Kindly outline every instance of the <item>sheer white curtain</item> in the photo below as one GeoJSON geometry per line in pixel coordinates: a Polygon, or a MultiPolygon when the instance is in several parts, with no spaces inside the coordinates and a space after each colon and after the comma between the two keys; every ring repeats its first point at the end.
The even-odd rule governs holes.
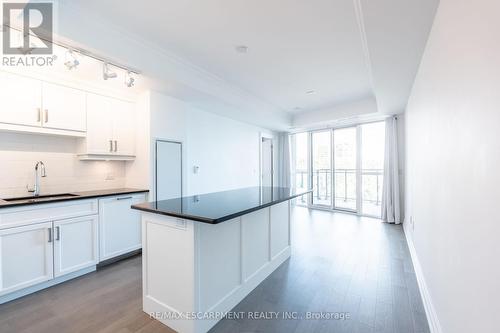
{"type": "Polygon", "coordinates": [[[277,185],[283,187],[291,187],[291,170],[290,147],[290,140],[289,133],[284,132],[279,134],[278,139],[278,162],[277,160],[278,171],[277,169],[278,180],[277,185]]]}
{"type": "Polygon", "coordinates": [[[382,204],[382,220],[385,222],[399,224],[401,223],[400,204],[399,181],[398,137],[397,117],[395,116],[386,119],[385,134],[385,146],[384,169],[382,204]]]}

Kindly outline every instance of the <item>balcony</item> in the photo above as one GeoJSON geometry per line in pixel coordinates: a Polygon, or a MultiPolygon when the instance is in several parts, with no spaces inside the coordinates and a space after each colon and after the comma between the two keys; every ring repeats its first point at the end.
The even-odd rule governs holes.
{"type": "MultiPolygon", "coordinates": [[[[383,169],[361,169],[361,214],[379,217],[381,213],[381,202],[383,173],[383,169]]],[[[334,179],[335,197],[334,208],[356,211],[357,207],[356,180],[356,169],[336,169],[334,172],[334,179]]],[[[312,176],[313,187],[312,200],[313,205],[331,207],[332,203],[332,182],[330,169],[319,169],[313,171],[312,176]]],[[[297,170],[295,174],[296,187],[301,188],[306,188],[309,182],[307,170],[297,170]]],[[[307,198],[303,197],[298,200],[299,204],[307,204],[307,198]]]]}

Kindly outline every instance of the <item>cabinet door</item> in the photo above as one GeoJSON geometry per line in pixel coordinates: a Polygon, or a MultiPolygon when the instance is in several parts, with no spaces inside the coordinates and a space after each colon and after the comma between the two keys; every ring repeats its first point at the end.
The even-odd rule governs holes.
{"type": "Polygon", "coordinates": [[[37,126],[41,126],[41,117],[40,113],[41,103],[41,81],[21,76],[0,71],[0,122],[5,123],[21,125],[37,126]]]}
{"type": "Polygon", "coordinates": [[[113,132],[113,122],[114,114],[113,116],[114,109],[111,98],[89,93],[87,93],[87,120],[86,153],[91,154],[112,154],[113,146],[112,148],[113,132]]]}
{"type": "Polygon", "coordinates": [[[59,85],[43,82],[42,87],[42,103],[43,117],[42,121],[43,127],[58,129],[78,131],[84,132],[86,129],[86,93],[83,91],[59,85]]]}
{"type": "Polygon", "coordinates": [[[37,284],[43,282],[47,281],[53,278],[53,248],[52,237],[50,236],[52,223],[41,223],[32,225],[0,230],[0,295],[2,295],[37,284]]]}
{"type": "Polygon", "coordinates": [[[60,276],[85,268],[96,265],[98,261],[98,246],[97,227],[98,219],[97,215],[88,216],[56,221],[54,223],[54,272],[56,277],[60,276]]]}
{"type": "Polygon", "coordinates": [[[145,201],[145,194],[124,196],[108,198],[99,200],[100,238],[100,260],[106,260],[125,253],[136,250],[141,248],[141,216],[139,212],[131,209],[131,205],[145,201]]]}
{"type": "Polygon", "coordinates": [[[135,104],[115,99],[112,103],[114,111],[113,132],[113,138],[115,141],[115,153],[119,155],[135,155],[135,104]]]}

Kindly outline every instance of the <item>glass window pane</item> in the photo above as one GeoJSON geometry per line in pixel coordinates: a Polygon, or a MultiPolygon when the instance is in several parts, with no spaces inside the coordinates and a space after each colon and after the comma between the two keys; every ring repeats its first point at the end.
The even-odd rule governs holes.
{"type": "Polygon", "coordinates": [[[314,192],[313,193],[313,204],[318,205],[331,206],[331,131],[325,131],[321,132],[312,132],[312,179],[314,192]]]}
{"type": "Polygon", "coordinates": [[[340,129],[334,131],[334,146],[335,198],[335,207],[338,208],[352,210],[356,210],[356,171],[357,155],[356,151],[357,147],[356,138],[356,127],[340,129]]]}
{"type": "MultiPolygon", "coordinates": [[[[292,144],[294,148],[294,154],[293,156],[295,165],[293,169],[294,171],[293,179],[295,180],[295,187],[301,190],[309,189],[308,164],[308,133],[299,133],[292,136],[292,144]]],[[[307,205],[307,195],[297,198],[296,204],[307,205]]]]}
{"type": "Polygon", "coordinates": [[[362,150],[361,154],[362,158],[362,214],[381,217],[381,202],[383,178],[385,138],[385,122],[379,122],[361,125],[362,145],[362,150]]]}

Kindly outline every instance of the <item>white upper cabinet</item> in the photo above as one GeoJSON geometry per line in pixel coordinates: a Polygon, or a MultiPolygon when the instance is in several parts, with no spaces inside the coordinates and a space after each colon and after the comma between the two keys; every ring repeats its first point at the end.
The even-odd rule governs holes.
{"type": "Polygon", "coordinates": [[[0,71],[0,122],[9,124],[33,126],[41,126],[41,83],[40,81],[0,71]]]}
{"type": "Polygon", "coordinates": [[[49,83],[43,82],[42,85],[42,107],[43,117],[42,122],[44,127],[56,129],[62,129],[78,131],[86,131],[86,95],[84,91],[49,83]]]}
{"type": "Polygon", "coordinates": [[[111,98],[89,93],[87,96],[87,135],[82,152],[88,154],[112,154],[114,149],[113,136],[113,114],[111,111],[111,98]]]}
{"type": "Polygon", "coordinates": [[[99,159],[100,157],[108,159],[126,159],[133,158],[135,154],[135,105],[132,103],[113,98],[90,93],[87,93],[87,136],[82,146],[80,156],[81,159],[99,159]]]}
{"type": "Polygon", "coordinates": [[[81,142],[79,153],[80,159],[103,159],[130,160],[135,158],[135,103],[128,102],[120,99],[105,96],[66,86],[6,72],[0,71],[0,131],[9,131],[80,137],[85,138],[81,142]]]}
{"type": "Polygon", "coordinates": [[[85,92],[59,85],[45,82],[35,79],[0,71],[0,129],[36,133],[78,136],[85,136],[86,124],[86,113],[85,92]]]}
{"type": "Polygon", "coordinates": [[[114,109],[113,133],[113,137],[115,141],[115,152],[120,155],[135,155],[135,125],[134,121],[135,117],[135,111],[134,104],[115,99],[112,104],[114,109]]]}

